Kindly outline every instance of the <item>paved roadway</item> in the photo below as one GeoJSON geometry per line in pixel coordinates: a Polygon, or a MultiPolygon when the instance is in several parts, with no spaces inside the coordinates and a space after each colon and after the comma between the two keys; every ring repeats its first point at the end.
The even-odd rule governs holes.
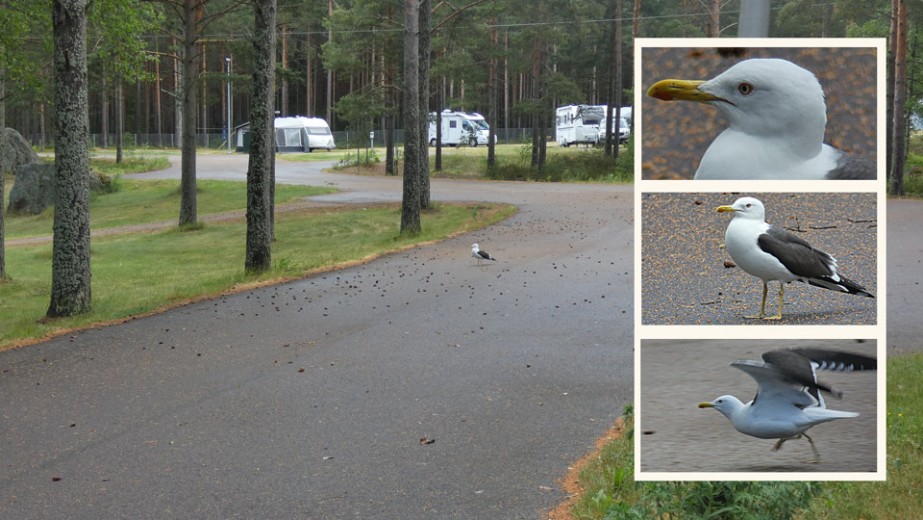
{"type": "MultiPolygon", "coordinates": [[[[588,451],[632,398],[632,187],[433,180],[434,200],[489,200],[516,203],[521,211],[509,220],[478,232],[385,257],[366,265],[192,305],[117,326],[83,332],[0,354],[0,469],[0,518],[233,518],[536,519],[565,497],[559,482],[570,464],[588,451]],[[474,240],[502,261],[479,268],[469,254],[474,240]]],[[[325,202],[399,200],[400,179],[320,173],[320,164],[278,162],[279,182],[330,183],[349,191],[322,198],[325,202]]],[[[243,177],[245,156],[200,156],[199,178],[243,177]]],[[[147,176],[178,176],[176,167],[147,176]]]]}
{"type": "MultiPolygon", "coordinates": [[[[0,518],[540,518],[564,496],[558,481],[632,399],[632,207],[630,187],[433,180],[434,200],[490,200],[516,203],[521,212],[505,222],[471,234],[383,258],[366,265],[184,307],[122,325],[84,332],[0,354],[0,518]],[[468,255],[475,240],[502,262],[478,268],[468,255]]],[[[919,238],[923,203],[897,200],[888,203],[888,354],[919,350],[923,247],[919,238]]],[[[278,181],[337,185],[345,192],[320,198],[320,204],[399,199],[400,179],[322,173],[318,164],[278,162],[278,181]]],[[[242,178],[245,166],[242,156],[201,156],[200,178],[242,178]]],[[[178,177],[175,168],[144,176],[178,177]]]]}

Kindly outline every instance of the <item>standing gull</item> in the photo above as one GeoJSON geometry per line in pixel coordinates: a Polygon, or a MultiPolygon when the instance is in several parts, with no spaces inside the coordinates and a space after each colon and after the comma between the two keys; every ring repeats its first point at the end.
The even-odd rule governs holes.
{"type": "Polygon", "coordinates": [[[713,106],[728,120],[728,126],[711,144],[702,158],[694,179],[876,179],[875,163],[867,158],[852,156],[825,143],[826,109],[823,90],[814,74],[786,60],[778,59],[750,59],[736,64],[709,81],[665,79],[657,82],[648,89],[647,95],[658,99],[695,101],[713,106]]]}
{"type": "Polygon", "coordinates": [[[816,370],[850,371],[857,370],[876,370],[877,362],[875,358],[853,353],[831,350],[807,348],[773,350],[762,354],[762,361],[748,360],[735,360],[730,366],[743,370],[758,383],[757,393],[751,401],[745,404],[734,396],[724,395],[710,402],[699,403],[698,408],[714,408],[728,418],[736,430],[751,436],[766,439],[778,439],[771,450],[779,450],[785,441],[805,437],[808,441],[814,454],[814,462],[819,462],[819,454],[807,430],[818,424],[836,419],[856,417],[858,413],[827,409],[821,391],[826,392],[837,398],[842,398],[842,392],[816,379],[816,370]]]}
{"type": "Polygon", "coordinates": [[[481,260],[487,260],[496,261],[496,259],[492,257],[485,251],[479,249],[479,245],[477,243],[473,243],[471,251],[471,256],[478,260],[478,265],[480,265],[481,260]]]}
{"type": "Polygon", "coordinates": [[[725,237],[726,249],[736,264],[748,273],[763,280],[762,302],[759,315],[745,317],[757,319],[781,319],[785,283],[799,281],[830,290],[875,298],[865,288],[839,274],[836,258],[813,247],[804,240],[777,226],[772,226],[765,222],[765,210],[761,201],[751,197],[743,197],[728,205],[718,207],[717,212],[733,212],[734,216],[728,226],[725,237]],[[765,307],[769,281],[780,281],[778,311],[777,315],[766,317],[765,307]]]}

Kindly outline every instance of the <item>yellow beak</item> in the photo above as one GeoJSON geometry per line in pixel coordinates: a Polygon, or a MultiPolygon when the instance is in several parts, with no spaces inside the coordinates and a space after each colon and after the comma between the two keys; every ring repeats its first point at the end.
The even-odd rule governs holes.
{"type": "Polygon", "coordinates": [[[716,211],[721,213],[730,212],[734,212],[736,211],[732,206],[728,205],[722,205],[717,208],[716,211]]]}
{"type": "Polygon", "coordinates": [[[722,99],[698,89],[699,86],[706,82],[701,80],[688,80],[666,79],[657,82],[648,89],[647,96],[668,101],[677,100],[694,101],[704,103],[722,99]]]}
{"type": "Polygon", "coordinates": [[[701,402],[703,403],[699,403],[698,406],[700,408],[712,408],[715,406],[710,402],[701,402]]]}

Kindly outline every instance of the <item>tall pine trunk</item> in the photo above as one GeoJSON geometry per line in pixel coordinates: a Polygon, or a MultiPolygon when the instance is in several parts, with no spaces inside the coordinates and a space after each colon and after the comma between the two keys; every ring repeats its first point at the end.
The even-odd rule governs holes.
{"type": "Polygon", "coordinates": [[[253,38],[254,54],[253,93],[250,111],[251,144],[247,177],[247,223],[245,271],[253,273],[268,271],[271,265],[272,219],[272,173],[274,158],[274,81],[276,0],[253,0],[255,21],[253,38]]]}
{"type": "Polygon", "coordinates": [[[488,139],[487,169],[490,174],[494,171],[496,164],[495,148],[498,104],[498,60],[496,54],[498,47],[498,31],[496,27],[496,17],[492,17],[490,21],[492,27],[490,31],[491,47],[491,55],[489,59],[488,70],[488,98],[489,96],[488,117],[489,132],[488,139]]]}
{"type": "Polygon", "coordinates": [[[181,195],[179,221],[181,227],[197,225],[196,147],[197,94],[195,87],[198,74],[198,54],[195,48],[197,37],[197,0],[185,0],[183,13],[184,19],[184,31],[183,44],[181,90],[182,105],[181,154],[181,195]]]}
{"type": "Polygon", "coordinates": [[[419,99],[420,107],[419,117],[420,167],[419,173],[420,179],[420,209],[429,209],[431,196],[428,154],[428,122],[430,90],[430,58],[431,40],[430,25],[431,11],[430,0],[420,0],[419,15],[419,81],[420,95],[419,99]]]}
{"type": "Polygon", "coordinates": [[[91,305],[90,235],[89,205],[88,120],[86,41],[87,0],[53,0],[52,13],[54,40],[54,92],[55,110],[54,133],[56,171],[53,237],[51,299],[47,317],[62,317],[71,316],[88,311],[91,305]]]}
{"type": "Polygon", "coordinates": [[[893,195],[904,195],[904,169],[906,161],[907,133],[906,110],[907,88],[907,43],[909,27],[906,0],[895,0],[893,4],[895,8],[894,17],[892,21],[897,27],[891,33],[895,34],[894,61],[894,87],[892,117],[891,123],[892,127],[892,154],[889,191],[893,195]]]}
{"type": "Polygon", "coordinates": [[[123,163],[124,126],[125,100],[123,80],[118,77],[115,90],[117,107],[116,108],[116,163],[123,163]]]}
{"type": "Polygon", "coordinates": [[[402,207],[400,233],[404,235],[415,235],[421,232],[420,206],[421,198],[420,173],[420,133],[422,126],[420,122],[420,71],[419,62],[420,0],[404,0],[404,97],[405,155],[403,177],[402,207]]]}
{"type": "MultiPolygon", "coordinates": [[[[0,167],[0,281],[6,278],[5,263],[5,245],[4,214],[6,208],[4,194],[4,182],[5,172],[0,167]]],[[[5,127],[0,126],[0,151],[6,148],[7,133],[5,131],[5,127]]],[[[0,104],[2,104],[2,91],[0,91],[0,104]]],[[[0,78],[0,83],[2,83],[2,78],[0,78]]],[[[2,164],[3,160],[0,160],[0,164],[2,164]]]]}

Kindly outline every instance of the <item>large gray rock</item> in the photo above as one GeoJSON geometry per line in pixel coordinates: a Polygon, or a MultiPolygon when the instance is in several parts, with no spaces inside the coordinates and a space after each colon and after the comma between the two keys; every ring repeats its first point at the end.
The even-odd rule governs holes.
{"type": "Polygon", "coordinates": [[[9,198],[8,213],[16,215],[37,215],[53,204],[54,198],[55,165],[53,163],[45,164],[38,161],[18,167],[16,171],[14,183],[9,198]]]}
{"type": "Polygon", "coordinates": [[[38,161],[39,157],[19,132],[11,128],[0,129],[0,174],[11,172],[15,172],[18,167],[38,161]]]}
{"type": "MultiPolygon", "coordinates": [[[[17,215],[38,215],[48,207],[53,206],[55,198],[55,175],[56,169],[54,163],[33,162],[19,167],[15,173],[14,183],[9,197],[8,214],[17,215]]],[[[108,179],[93,172],[89,172],[89,188],[91,192],[106,192],[105,185],[108,179]]]]}

